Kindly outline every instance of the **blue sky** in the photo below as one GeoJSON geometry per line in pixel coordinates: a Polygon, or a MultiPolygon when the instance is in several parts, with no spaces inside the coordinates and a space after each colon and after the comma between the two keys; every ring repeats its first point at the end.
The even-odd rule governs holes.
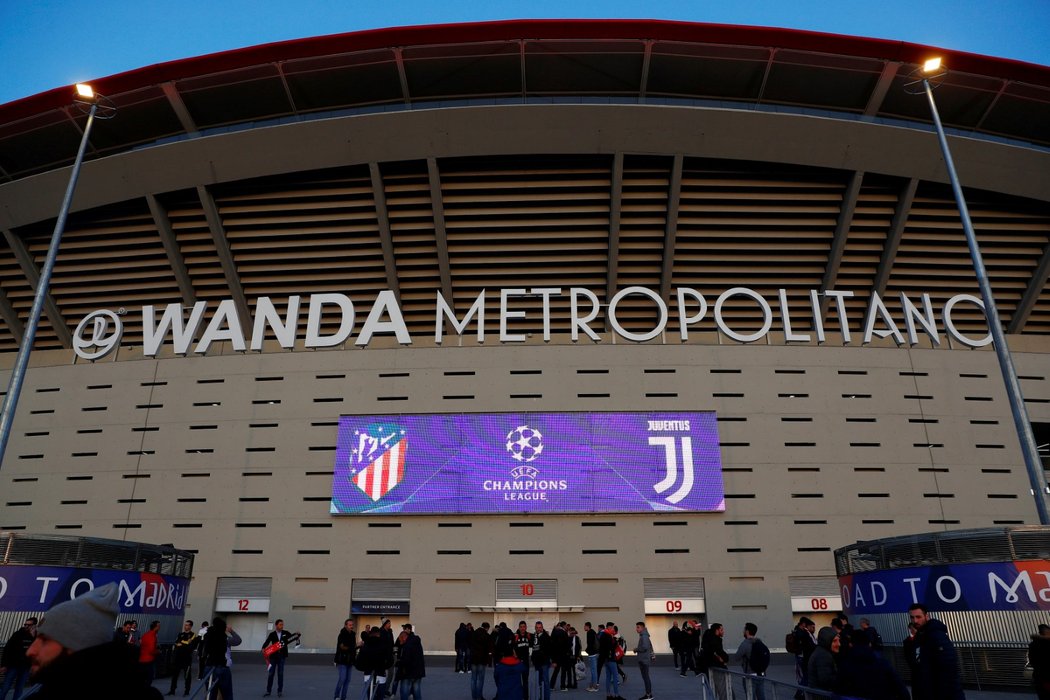
{"type": "Polygon", "coordinates": [[[151,0],[0,0],[0,63],[6,70],[0,85],[0,104],[57,87],[167,61],[275,41],[393,26],[529,18],[647,18],[782,27],[899,40],[1050,65],[1050,0],[782,0],[664,0],[584,2],[577,0],[490,0],[483,2],[304,0],[187,0],[163,2],[151,0]]]}

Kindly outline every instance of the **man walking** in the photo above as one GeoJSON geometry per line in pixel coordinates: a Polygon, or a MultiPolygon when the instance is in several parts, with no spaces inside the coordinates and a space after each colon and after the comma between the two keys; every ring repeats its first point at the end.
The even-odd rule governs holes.
{"type": "Polygon", "coordinates": [[[173,649],[173,662],[171,682],[168,695],[175,695],[179,679],[184,677],[184,696],[188,696],[191,682],[193,656],[198,644],[199,639],[193,628],[193,620],[186,620],[181,631],[174,642],[173,649]]]}
{"type": "Polygon", "coordinates": [[[423,649],[420,638],[415,635],[411,623],[403,626],[401,649],[398,664],[398,677],[400,692],[400,700],[408,700],[410,695],[416,700],[423,700],[421,689],[422,680],[425,676],[425,666],[423,649]]]}
{"type": "MultiPolygon", "coordinates": [[[[743,635],[744,639],[738,648],[736,659],[740,662],[743,673],[760,677],[765,676],[770,660],[770,652],[768,648],[757,636],[758,627],[753,623],[749,622],[745,624],[743,635]]],[[[764,700],[764,681],[752,681],[757,700],[764,700]]]]}
{"type": "Polygon", "coordinates": [[[285,662],[288,656],[288,645],[292,635],[284,629],[284,619],[277,619],[274,624],[274,628],[267,637],[263,644],[262,649],[276,643],[281,643],[280,649],[270,655],[269,659],[266,690],[264,696],[271,696],[275,672],[277,677],[277,697],[283,696],[284,672],[285,662]]]}
{"type": "Polygon", "coordinates": [[[635,648],[640,672],[644,685],[644,694],[640,700],[652,700],[652,689],[650,675],[650,665],[655,658],[655,653],[651,641],[649,633],[644,622],[640,621],[636,623],[636,631],[639,636],[638,643],[635,648]]]}
{"type": "Polygon", "coordinates": [[[0,700],[5,700],[9,689],[14,688],[13,700],[19,700],[30,670],[30,663],[26,653],[34,640],[37,621],[36,617],[30,617],[25,622],[22,628],[13,633],[4,647],[0,664],[0,671],[5,673],[3,683],[0,687],[0,700]]]}
{"type": "Polygon", "coordinates": [[[913,694],[916,700],[963,700],[965,696],[962,688],[957,654],[943,622],[930,616],[924,604],[919,603],[909,606],[909,619],[919,627],[916,636],[916,673],[913,679],[913,694]]]}
{"type": "Polygon", "coordinates": [[[357,640],[354,630],[354,621],[348,617],[338,635],[334,660],[338,672],[337,683],[333,696],[335,700],[347,700],[347,696],[351,679],[353,666],[356,659],[357,647],[357,640]]]}

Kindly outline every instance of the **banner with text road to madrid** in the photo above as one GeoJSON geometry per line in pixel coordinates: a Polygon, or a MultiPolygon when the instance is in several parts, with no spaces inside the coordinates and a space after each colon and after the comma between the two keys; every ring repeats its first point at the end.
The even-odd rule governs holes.
{"type": "Polygon", "coordinates": [[[80,596],[98,587],[111,583],[118,584],[118,603],[121,613],[139,614],[144,613],[181,616],[184,612],[190,580],[182,577],[145,572],[51,566],[0,565],[0,612],[49,610],[53,606],[80,596]]]}
{"type": "Polygon", "coordinates": [[[340,417],[331,504],[332,514],[410,513],[414,514],[559,513],[725,511],[725,504],[715,412],[420,414],[340,417]]]}

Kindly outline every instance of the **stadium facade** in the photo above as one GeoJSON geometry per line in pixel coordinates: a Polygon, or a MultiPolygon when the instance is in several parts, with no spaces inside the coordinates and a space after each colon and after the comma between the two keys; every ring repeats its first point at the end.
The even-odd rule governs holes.
{"type": "MultiPolygon", "coordinates": [[[[959,221],[924,99],[903,89],[920,62],[939,53],[949,68],[937,95],[1037,436],[1050,436],[1050,68],[902,43],[782,30],[649,21],[520,21],[371,31],[275,44],[143,68],[94,83],[117,108],[117,118],[95,125],[0,478],[0,529],[168,543],[196,554],[187,615],[198,620],[220,611],[256,646],[277,616],[304,633],[304,649],[330,649],[343,619],[412,618],[430,650],[447,650],[461,620],[650,621],[659,645],[672,618],[724,622],[734,638],[746,620],[774,640],[802,613],[822,620],[841,606],[832,551],[849,543],[925,531],[1035,524],[1038,520],[959,221]],[[574,447],[561,427],[561,479],[546,479],[529,430],[503,434],[502,420],[557,416],[598,427],[622,414],[642,420],[636,438],[659,461],[685,447],[675,430],[707,416],[707,487],[722,498],[694,508],[668,466],[664,489],[678,488],[657,509],[574,485],[572,450],[630,469],[634,452],[594,433],[574,447]],[[412,470],[416,455],[465,461],[457,475],[497,468],[509,476],[484,481],[491,500],[461,491],[421,510],[355,507],[350,496],[381,503],[412,470]],[[410,420],[444,422],[443,437],[409,435],[408,462],[387,461],[383,489],[344,470],[357,455],[345,433],[362,417],[404,429],[410,420]],[[457,429],[483,421],[498,448],[471,463],[467,447],[482,435],[457,429]]],[[[11,367],[84,119],[65,88],[0,106],[0,361],[11,367]]]]}

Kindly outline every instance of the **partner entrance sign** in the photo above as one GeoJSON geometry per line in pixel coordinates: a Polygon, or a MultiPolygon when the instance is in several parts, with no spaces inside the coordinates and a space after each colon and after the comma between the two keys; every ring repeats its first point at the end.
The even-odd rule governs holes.
{"type": "Polygon", "coordinates": [[[527,413],[342,416],[339,423],[331,508],[333,514],[412,513],[416,514],[557,513],[724,511],[725,505],[715,412],[634,412],[630,413],[527,413]]]}

